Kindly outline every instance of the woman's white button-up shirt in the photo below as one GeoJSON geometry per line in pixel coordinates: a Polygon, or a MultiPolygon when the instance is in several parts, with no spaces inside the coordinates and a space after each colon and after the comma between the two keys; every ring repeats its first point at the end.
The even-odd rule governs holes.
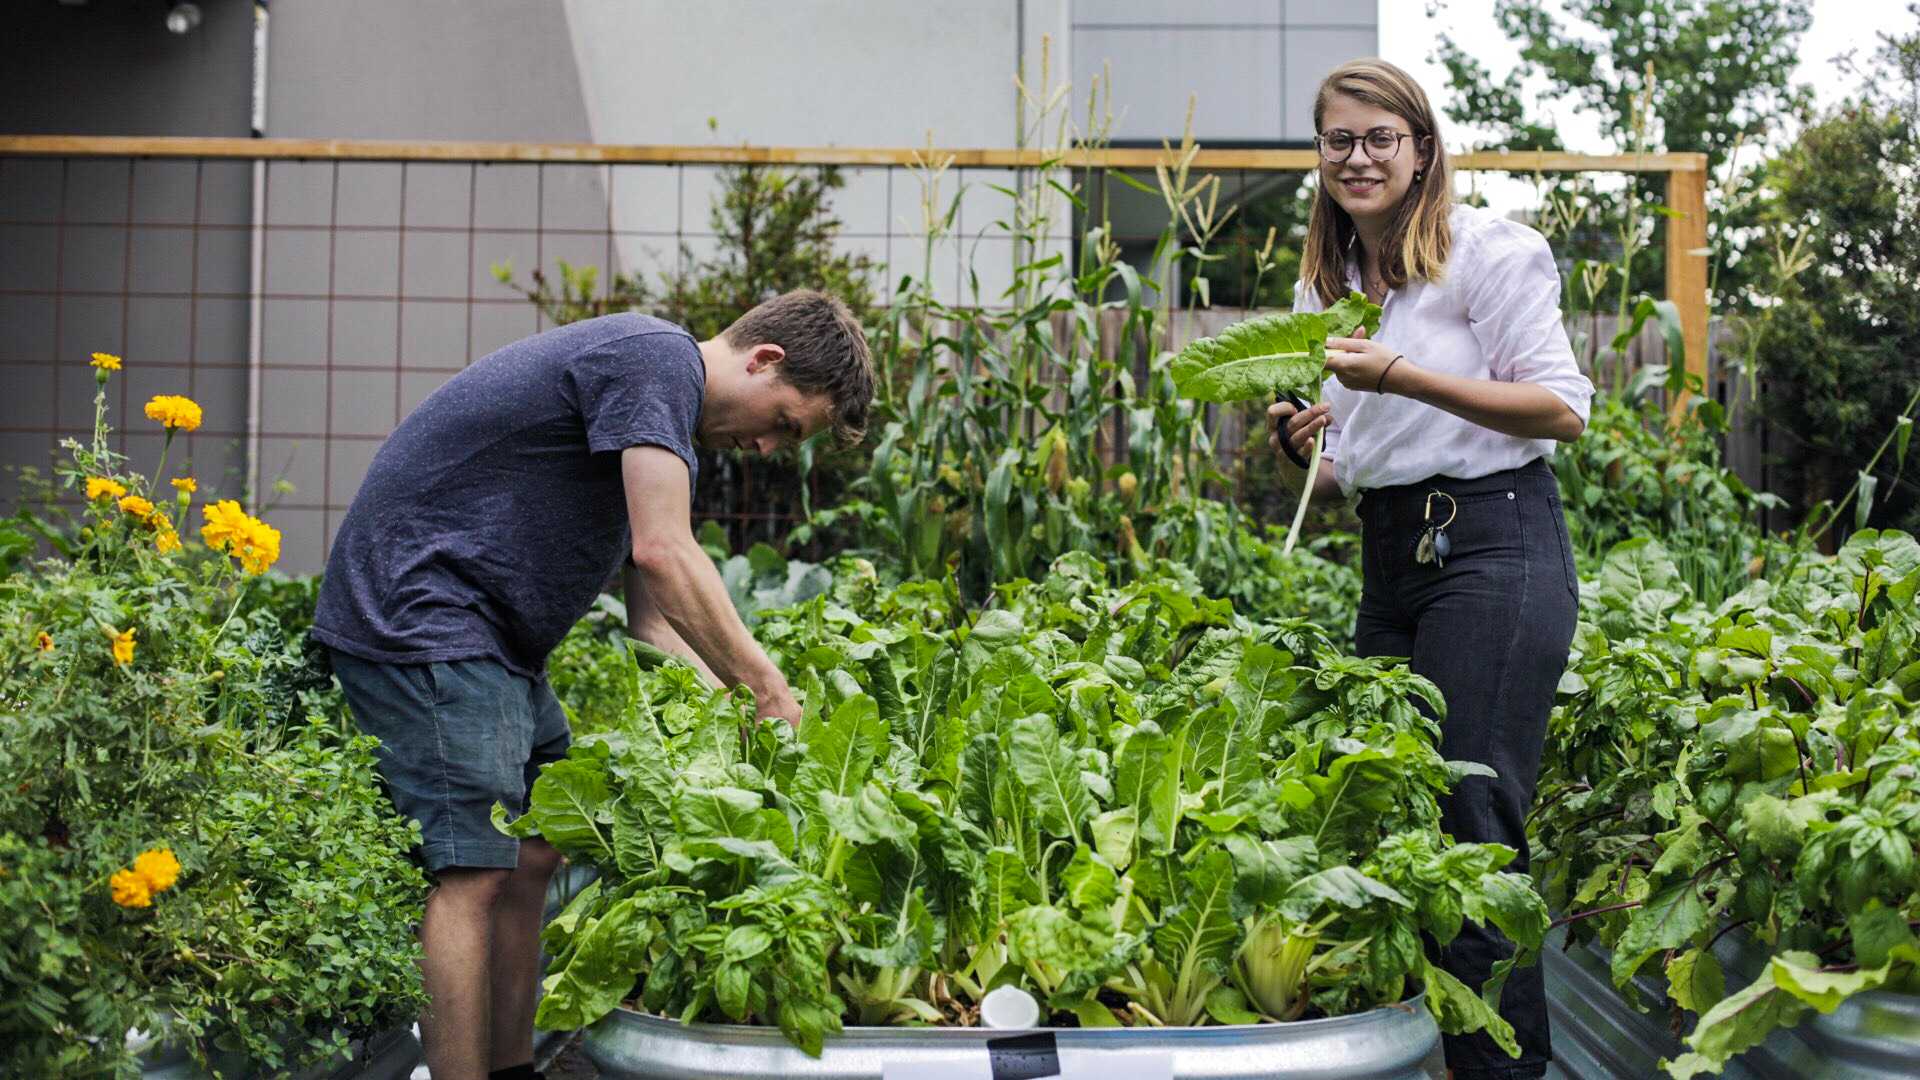
{"type": "MultiPolygon", "coordinates": [[[[1466,378],[1540,384],[1559,397],[1585,422],[1594,388],[1575,359],[1560,312],[1560,278],[1546,239],[1529,227],[1482,208],[1459,204],[1451,211],[1452,250],[1441,280],[1410,283],[1388,295],[1376,339],[1425,369],[1466,378]]],[[[1331,407],[1322,453],[1333,460],[1335,478],[1344,493],[1415,482],[1435,475],[1469,479],[1516,467],[1553,452],[1554,440],[1510,437],[1404,396],[1349,390],[1329,376],[1321,396],[1331,407]]],[[[1322,311],[1321,298],[1303,283],[1296,287],[1294,311],[1322,311]]],[[[1361,290],[1358,261],[1348,262],[1351,288],[1361,290]]]]}

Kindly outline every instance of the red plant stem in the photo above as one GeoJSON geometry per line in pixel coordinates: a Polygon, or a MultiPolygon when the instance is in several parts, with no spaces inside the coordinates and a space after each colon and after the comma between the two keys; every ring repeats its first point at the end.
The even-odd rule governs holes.
{"type": "Polygon", "coordinates": [[[1724,936],[1728,933],[1743,926],[1747,925],[1753,920],[1747,919],[1742,919],[1723,928],[1710,940],[1706,947],[1706,951],[1711,951],[1712,947],[1724,936]]]}
{"type": "Polygon", "coordinates": [[[1645,901],[1632,901],[1578,913],[1564,917],[1552,923],[1550,929],[1558,928],[1583,919],[1622,910],[1636,908],[1643,905],[1645,901]]]}

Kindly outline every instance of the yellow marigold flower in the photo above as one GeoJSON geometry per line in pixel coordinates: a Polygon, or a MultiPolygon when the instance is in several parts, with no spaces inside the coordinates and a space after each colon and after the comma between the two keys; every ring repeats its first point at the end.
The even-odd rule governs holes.
{"type": "Polygon", "coordinates": [[[100,477],[88,477],[86,485],[87,499],[91,501],[106,497],[119,498],[126,495],[127,491],[125,487],[112,479],[100,477]]]}
{"type": "Polygon", "coordinates": [[[122,359],[115,355],[103,352],[93,352],[91,356],[90,365],[104,371],[119,371],[122,366],[122,359]]]}
{"type": "Polygon", "coordinates": [[[142,520],[146,520],[153,514],[154,508],[153,504],[143,497],[132,495],[122,497],[118,501],[119,507],[126,513],[142,520]]]}
{"type": "Polygon", "coordinates": [[[37,635],[36,640],[37,649],[41,652],[48,652],[53,650],[55,646],[55,642],[51,635],[44,631],[40,631],[37,635]]]}
{"type": "Polygon", "coordinates": [[[182,867],[169,848],[161,847],[143,852],[134,861],[133,870],[143,878],[153,894],[164,891],[175,885],[182,867]]]}
{"type": "Polygon", "coordinates": [[[278,530],[247,514],[232,500],[221,500],[201,508],[206,522],[201,531],[202,537],[210,548],[228,553],[240,560],[245,571],[250,574],[264,573],[278,558],[280,553],[281,535],[278,530]]]}
{"type": "Polygon", "coordinates": [[[184,493],[191,494],[197,492],[197,484],[193,477],[172,478],[169,483],[177,490],[184,493]]]}
{"type": "Polygon", "coordinates": [[[113,901],[123,907],[132,908],[146,908],[152,905],[151,891],[147,878],[134,869],[123,869],[114,873],[110,880],[113,901]]]}
{"type": "Polygon", "coordinates": [[[182,545],[178,535],[174,528],[162,518],[155,539],[155,546],[158,553],[162,555],[167,555],[180,549],[182,545]]]}
{"type": "Polygon", "coordinates": [[[278,530],[254,519],[245,537],[234,545],[233,554],[240,559],[246,573],[254,575],[262,574],[276,562],[280,553],[281,535],[278,530]]]}
{"type": "Polygon", "coordinates": [[[250,518],[235,500],[221,500],[202,506],[202,512],[206,521],[201,530],[202,539],[211,548],[222,551],[228,542],[243,533],[250,518]]]}
{"type": "Polygon", "coordinates": [[[190,432],[198,428],[202,421],[202,409],[197,403],[186,397],[174,395],[157,395],[146,404],[144,411],[148,418],[159,422],[169,429],[178,429],[190,432]]]}
{"type": "Polygon", "coordinates": [[[132,627],[125,631],[114,634],[112,638],[112,649],[116,665],[124,666],[131,663],[134,657],[135,645],[134,637],[135,631],[132,627]]]}

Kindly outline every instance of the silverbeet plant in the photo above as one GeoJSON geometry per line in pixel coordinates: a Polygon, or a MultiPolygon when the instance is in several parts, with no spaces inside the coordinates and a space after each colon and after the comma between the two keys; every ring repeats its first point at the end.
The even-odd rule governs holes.
{"type": "MultiPolygon", "coordinates": [[[[1287,313],[1267,315],[1237,323],[1216,337],[1199,339],[1186,346],[1175,358],[1170,368],[1177,394],[1185,398],[1214,403],[1275,400],[1290,393],[1312,402],[1324,380],[1326,339],[1363,328],[1377,333],[1382,310],[1356,291],[1321,313],[1287,313]]],[[[1320,465],[1322,438],[1316,435],[1302,494],[1282,552],[1289,555],[1296,544],[1320,465]]]]}
{"type": "Polygon", "coordinates": [[[1499,977],[1480,994],[1430,964],[1421,935],[1446,943],[1467,919],[1498,926],[1531,953],[1546,931],[1546,909],[1526,878],[1501,871],[1516,853],[1500,845],[1454,844],[1440,831],[1437,797],[1480,766],[1444,761],[1437,751],[1439,694],[1396,662],[1346,657],[1304,619],[1256,626],[1169,576],[1113,588],[1101,563],[1082,553],[1063,556],[1043,582],[1001,585],[984,611],[964,608],[952,582],[910,582],[890,590],[845,581],[800,607],[763,615],[756,631],[808,702],[803,726],[755,722],[746,696],[707,690],[689,669],[640,647],[628,668],[630,711],[610,730],[584,738],[534,784],[528,813],[502,827],[516,836],[540,835],[601,874],[544,932],[552,957],[536,1022],[547,1029],[585,1026],[623,1003],[684,1020],[775,1024],[809,1054],[845,1024],[972,1025],[990,988],[1020,985],[1045,1003],[1055,1024],[1101,1027],[1251,1023],[1354,1013],[1407,1000],[1418,988],[1446,1031],[1486,1030],[1516,1053],[1511,1031],[1496,1013],[1499,977]]]}

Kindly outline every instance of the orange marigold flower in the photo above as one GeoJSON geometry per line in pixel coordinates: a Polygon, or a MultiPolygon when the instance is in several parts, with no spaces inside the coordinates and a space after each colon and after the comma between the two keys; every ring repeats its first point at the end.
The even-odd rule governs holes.
{"type": "Polygon", "coordinates": [[[155,547],[159,554],[166,555],[180,549],[182,545],[177,532],[165,519],[160,519],[160,524],[155,539],[155,547]]]}
{"type": "Polygon", "coordinates": [[[87,499],[91,501],[106,497],[119,498],[127,494],[127,489],[119,483],[109,478],[97,477],[88,477],[86,485],[87,499]]]}
{"type": "Polygon", "coordinates": [[[123,907],[132,908],[146,908],[152,905],[151,889],[147,879],[136,870],[123,869],[114,873],[110,880],[113,901],[123,907]]]}
{"type": "Polygon", "coordinates": [[[103,352],[93,352],[91,356],[90,365],[103,371],[119,371],[122,366],[122,359],[115,355],[103,352]]]}
{"type": "Polygon", "coordinates": [[[54,640],[49,633],[45,631],[41,631],[37,633],[36,641],[37,649],[41,652],[48,652],[53,650],[55,646],[54,640]]]}
{"type": "Polygon", "coordinates": [[[130,628],[125,631],[113,634],[112,639],[112,650],[116,665],[124,666],[131,663],[134,657],[135,645],[134,637],[136,629],[130,628]]]}
{"type": "Polygon", "coordinates": [[[128,514],[145,521],[154,513],[154,506],[148,499],[135,495],[128,495],[119,499],[118,504],[121,510],[128,514]]]}
{"type": "Polygon", "coordinates": [[[148,418],[159,422],[169,429],[177,429],[190,432],[198,428],[202,421],[202,409],[197,403],[186,397],[175,395],[157,395],[146,404],[144,411],[148,418]]]}
{"type": "Polygon", "coordinates": [[[142,876],[153,893],[165,891],[174,885],[182,868],[170,848],[162,847],[143,852],[134,860],[133,871],[142,876]]]}
{"type": "Polygon", "coordinates": [[[169,480],[171,486],[184,493],[191,494],[197,492],[197,483],[193,477],[182,477],[169,480]]]}

